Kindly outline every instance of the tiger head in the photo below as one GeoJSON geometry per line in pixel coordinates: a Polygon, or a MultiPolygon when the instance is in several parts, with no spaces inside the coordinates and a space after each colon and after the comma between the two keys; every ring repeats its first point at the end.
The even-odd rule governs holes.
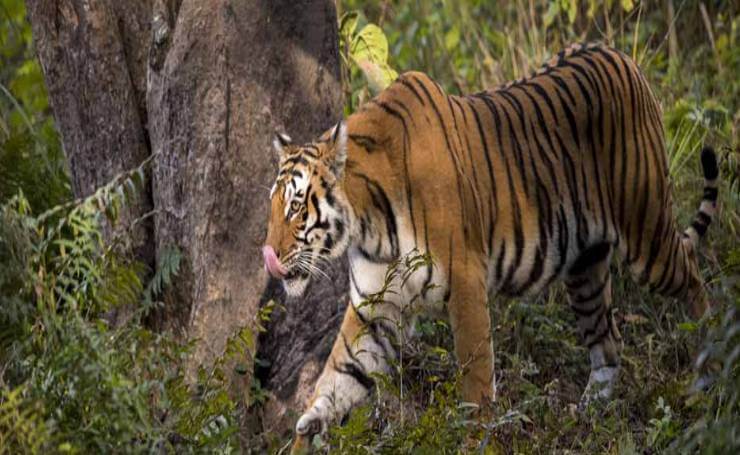
{"type": "Polygon", "coordinates": [[[329,259],[338,257],[348,248],[350,237],[351,209],[341,185],[347,153],[347,129],[344,122],[340,122],[317,141],[302,145],[294,145],[287,135],[277,134],[272,144],[279,156],[279,172],[270,193],[271,207],[267,236],[263,251],[265,269],[272,277],[281,279],[289,296],[301,296],[305,291],[311,276],[324,274],[321,268],[329,259]]]}

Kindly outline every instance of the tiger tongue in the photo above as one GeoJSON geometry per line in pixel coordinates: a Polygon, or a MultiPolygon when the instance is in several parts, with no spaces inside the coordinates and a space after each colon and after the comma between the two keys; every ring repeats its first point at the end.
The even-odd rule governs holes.
{"type": "Polygon", "coordinates": [[[277,278],[284,278],[287,273],[287,269],[281,264],[272,246],[267,245],[262,248],[264,261],[265,269],[272,277],[277,278]]]}

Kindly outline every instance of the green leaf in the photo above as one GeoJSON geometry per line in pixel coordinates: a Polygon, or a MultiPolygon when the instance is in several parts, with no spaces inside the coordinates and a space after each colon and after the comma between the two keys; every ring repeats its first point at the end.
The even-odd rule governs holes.
{"type": "Polygon", "coordinates": [[[696,331],[699,327],[697,323],[693,322],[682,322],[684,323],[679,323],[677,326],[679,330],[686,332],[692,332],[696,331]]]}
{"type": "Polygon", "coordinates": [[[358,18],[359,16],[357,12],[353,11],[345,13],[340,20],[339,32],[340,36],[344,38],[349,42],[356,29],[358,22],[358,18]]]}
{"type": "Polygon", "coordinates": [[[622,8],[625,12],[627,12],[631,11],[634,7],[634,0],[620,0],[620,4],[622,8]]]}
{"type": "Polygon", "coordinates": [[[388,56],[388,43],[385,35],[382,30],[376,25],[372,24],[368,24],[361,30],[353,40],[350,53],[352,58],[358,61],[366,60],[377,64],[386,63],[388,56]]]}
{"type": "Polygon", "coordinates": [[[454,49],[459,45],[460,39],[460,31],[457,26],[453,26],[445,35],[445,46],[448,51],[452,51],[454,49]]]}
{"type": "Polygon", "coordinates": [[[558,1],[552,1],[549,6],[546,12],[543,16],[543,22],[544,28],[548,28],[554,21],[560,11],[560,5],[558,1]]]}
{"type": "Polygon", "coordinates": [[[562,0],[562,6],[568,17],[569,23],[572,24],[575,22],[577,16],[578,8],[577,0],[562,0]]]}
{"type": "Polygon", "coordinates": [[[595,16],[598,9],[602,6],[602,2],[595,0],[588,0],[588,2],[587,17],[592,20],[595,16]]]}
{"type": "Polygon", "coordinates": [[[244,329],[246,330],[243,330],[241,334],[240,334],[242,339],[246,345],[248,350],[250,351],[254,351],[256,346],[255,341],[254,332],[248,329],[244,329]]]}

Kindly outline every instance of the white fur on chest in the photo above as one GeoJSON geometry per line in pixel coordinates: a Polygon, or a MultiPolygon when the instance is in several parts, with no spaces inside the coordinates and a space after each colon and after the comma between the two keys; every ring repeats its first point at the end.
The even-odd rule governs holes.
{"type": "Polygon", "coordinates": [[[443,301],[447,284],[445,271],[435,262],[431,267],[423,266],[411,273],[404,283],[403,279],[406,271],[403,262],[396,267],[396,272],[393,277],[389,277],[389,263],[375,262],[364,257],[358,250],[351,248],[348,255],[349,261],[351,283],[350,295],[352,304],[364,315],[375,317],[380,316],[387,317],[395,321],[400,317],[416,317],[420,315],[435,317],[446,317],[444,310],[445,306],[443,301]],[[364,302],[375,300],[371,296],[384,290],[383,304],[368,305],[364,302]]]}

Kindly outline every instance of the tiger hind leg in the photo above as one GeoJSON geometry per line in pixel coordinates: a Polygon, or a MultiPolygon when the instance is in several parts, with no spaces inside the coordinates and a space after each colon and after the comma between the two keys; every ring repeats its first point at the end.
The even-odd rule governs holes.
{"type": "Polygon", "coordinates": [[[704,315],[711,306],[704,288],[704,281],[700,273],[697,255],[699,244],[716,215],[719,183],[719,172],[716,155],[711,147],[705,147],[701,153],[701,161],[704,177],[704,190],[700,206],[692,223],[681,234],[676,228],[672,218],[670,197],[665,198],[663,203],[651,209],[655,212],[664,212],[655,228],[655,232],[663,235],[655,235],[649,244],[630,266],[634,274],[640,284],[648,284],[651,290],[667,297],[675,298],[685,303],[692,317],[698,319],[704,315]]]}
{"type": "Polygon", "coordinates": [[[587,249],[582,253],[567,273],[565,280],[570,305],[577,317],[577,324],[583,340],[589,351],[591,369],[588,382],[578,407],[584,408],[591,402],[597,399],[609,399],[618,376],[621,346],[621,338],[610,313],[611,297],[611,275],[609,269],[612,246],[607,243],[601,243],[587,249]]]}

